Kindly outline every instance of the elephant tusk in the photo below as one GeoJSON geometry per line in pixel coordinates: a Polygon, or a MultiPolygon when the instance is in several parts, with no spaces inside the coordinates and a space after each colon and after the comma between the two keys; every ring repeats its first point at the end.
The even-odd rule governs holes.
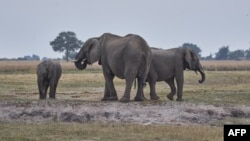
{"type": "Polygon", "coordinates": [[[83,65],[83,63],[87,60],[86,58],[81,61],[83,65]]]}
{"type": "Polygon", "coordinates": [[[69,61],[73,62],[77,62],[79,60],[75,60],[69,57],[69,61]]]}
{"type": "MultiPolygon", "coordinates": [[[[78,59],[79,60],[75,60],[69,57],[69,60],[72,62],[76,62],[80,60],[78,59]]],[[[83,64],[86,60],[86,58],[81,61],[83,64]]]]}

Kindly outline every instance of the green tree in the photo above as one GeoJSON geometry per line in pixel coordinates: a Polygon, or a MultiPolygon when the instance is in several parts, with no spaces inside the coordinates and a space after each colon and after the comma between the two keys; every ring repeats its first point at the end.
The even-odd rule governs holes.
{"type": "Polygon", "coordinates": [[[230,53],[229,50],[229,46],[222,46],[216,54],[215,59],[218,60],[224,60],[228,59],[229,53],[230,53]]]}
{"type": "Polygon", "coordinates": [[[200,59],[201,57],[201,49],[195,44],[189,43],[185,43],[180,47],[183,48],[189,48],[193,50],[198,56],[200,59]]]}
{"type": "Polygon", "coordinates": [[[245,57],[245,51],[243,50],[237,49],[239,50],[237,50],[230,52],[229,53],[229,59],[233,59],[237,60],[245,57]]]}
{"type": "Polygon", "coordinates": [[[52,47],[54,51],[59,52],[63,52],[65,53],[65,57],[67,61],[68,61],[70,53],[73,52],[74,52],[80,48],[83,44],[84,43],[80,40],[78,40],[75,33],[70,31],[66,31],[68,32],[63,32],[59,33],[59,34],[54,41],[51,41],[50,44],[52,47]]]}
{"type": "Polygon", "coordinates": [[[246,59],[250,59],[250,47],[249,49],[245,51],[245,55],[246,59]]]}
{"type": "MultiPolygon", "coordinates": [[[[78,53],[74,51],[70,51],[69,54],[69,56],[67,57],[71,58],[75,58],[77,54],[78,53]]],[[[64,54],[63,56],[63,60],[67,60],[66,56],[64,54]]]]}

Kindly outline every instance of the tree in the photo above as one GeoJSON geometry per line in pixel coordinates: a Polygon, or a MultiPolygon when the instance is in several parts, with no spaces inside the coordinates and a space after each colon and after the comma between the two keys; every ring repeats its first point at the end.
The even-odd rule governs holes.
{"type": "Polygon", "coordinates": [[[230,52],[229,53],[229,59],[233,59],[237,60],[241,59],[245,57],[245,51],[243,50],[237,49],[239,50],[237,50],[230,52]]]}
{"type": "Polygon", "coordinates": [[[76,34],[73,32],[69,31],[67,32],[63,32],[59,33],[59,34],[54,41],[51,41],[50,44],[52,47],[54,51],[59,52],[64,52],[65,50],[65,54],[67,62],[68,62],[70,52],[74,52],[78,49],[83,45],[83,42],[82,41],[77,39],[76,34]]]}
{"type": "Polygon", "coordinates": [[[250,59],[250,47],[249,49],[245,51],[245,55],[246,59],[250,59]]]}
{"type": "Polygon", "coordinates": [[[222,46],[216,54],[215,59],[218,60],[224,60],[228,59],[229,51],[229,46],[222,46]]]}
{"type": "Polygon", "coordinates": [[[39,62],[40,58],[38,55],[33,54],[32,57],[33,60],[38,60],[39,62]]]}
{"type": "MultiPolygon", "coordinates": [[[[69,54],[68,58],[69,57],[70,58],[75,58],[77,54],[78,53],[74,51],[70,51],[69,54]]],[[[66,56],[64,54],[63,59],[66,60],[66,56]]]]}
{"type": "Polygon", "coordinates": [[[38,60],[39,62],[40,58],[38,55],[33,54],[32,56],[27,55],[22,58],[24,59],[19,58],[19,60],[38,60]]]}
{"type": "Polygon", "coordinates": [[[200,59],[201,57],[201,50],[197,45],[190,43],[185,43],[180,47],[183,48],[189,48],[193,50],[198,56],[200,59]]]}
{"type": "Polygon", "coordinates": [[[211,52],[210,55],[206,56],[207,57],[202,57],[203,60],[212,60],[213,58],[213,56],[211,52]]]}

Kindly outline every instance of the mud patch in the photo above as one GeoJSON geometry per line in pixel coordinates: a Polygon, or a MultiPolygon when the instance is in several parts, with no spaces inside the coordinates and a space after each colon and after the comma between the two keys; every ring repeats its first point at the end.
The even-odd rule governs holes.
{"type": "Polygon", "coordinates": [[[231,108],[227,106],[223,106],[202,104],[193,104],[181,102],[143,102],[139,103],[135,102],[125,103],[127,104],[116,102],[73,102],[65,101],[49,100],[47,101],[34,101],[30,102],[18,101],[14,101],[0,102],[0,122],[25,122],[38,123],[51,121],[62,122],[70,122],[85,123],[92,122],[115,123],[130,123],[147,125],[152,124],[162,124],[160,125],[169,124],[212,124],[215,122],[221,121],[228,117],[237,118],[250,118],[250,106],[235,106],[231,108]]]}

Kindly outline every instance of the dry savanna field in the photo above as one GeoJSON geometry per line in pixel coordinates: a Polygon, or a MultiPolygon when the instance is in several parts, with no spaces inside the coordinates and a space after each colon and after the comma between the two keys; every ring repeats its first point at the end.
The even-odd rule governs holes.
{"type": "MultiPolygon", "coordinates": [[[[82,71],[76,69],[73,63],[61,61],[63,73],[59,83],[55,100],[38,100],[38,92],[36,80],[36,67],[39,61],[0,61],[0,141],[14,141],[18,140],[23,141],[31,140],[40,141],[48,140],[59,141],[87,141],[109,141],[113,140],[126,141],[132,140],[139,141],[223,141],[223,124],[250,124],[250,61],[201,61],[206,73],[206,81],[202,84],[198,83],[200,76],[191,71],[185,71],[185,79],[183,91],[184,102],[171,101],[166,98],[166,94],[170,91],[169,87],[163,82],[156,83],[157,93],[161,99],[157,101],[148,100],[143,102],[134,102],[133,99],[137,89],[133,88],[131,92],[131,102],[127,103],[114,102],[105,102],[101,101],[104,89],[104,79],[102,73],[101,67],[95,64],[82,71]]],[[[123,95],[125,84],[124,80],[114,78],[115,85],[119,98],[123,95]]],[[[145,96],[149,99],[149,86],[147,85],[144,89],[145,96]]]]}

